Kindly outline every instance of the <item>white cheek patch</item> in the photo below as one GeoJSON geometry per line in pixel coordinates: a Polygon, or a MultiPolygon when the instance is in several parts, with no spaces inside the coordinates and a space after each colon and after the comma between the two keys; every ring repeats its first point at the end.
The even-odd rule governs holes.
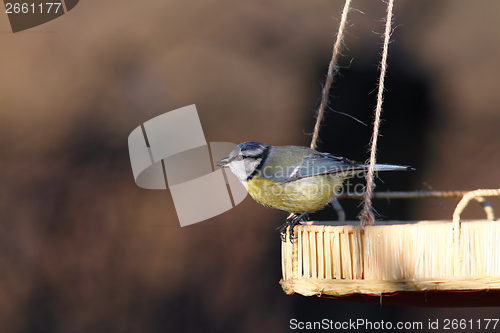
{"type": "Polygon", "coordinates": [[[243,160],[233,160],[229,165],[229,167],[232,173],[241,181],[245,181],[248,177],[247,174],[243,160]]]}
{"type": "Polygon", "coordinates": [[[256,169],[260,163],[260,159],[255,159],[249,160],[251,159],[247,159],[245,162],[246,170],[246,177],[248,178],[256,169]]]}

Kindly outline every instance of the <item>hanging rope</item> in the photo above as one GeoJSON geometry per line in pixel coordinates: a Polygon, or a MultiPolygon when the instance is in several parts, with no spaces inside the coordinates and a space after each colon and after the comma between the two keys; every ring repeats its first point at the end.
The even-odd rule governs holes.
{"type": "Polygon", "coordinates": [[[333,82],[334,76],[338,69],[337,64],[337,60],[344,37],[345,26],[347,21],[347,15],[349,11],[350,7],[351,0],[346,0],[343,10],[339,27],[336,41],[334,44],[331,61],[330,61],[325,84],[322,91],[322,96],[320,105],[318,111],[312,139],[311,144],[311,149],[316,149],[316,145],[319,133],[320,124],[322,120],[325,109],[328,103],[329,95],[329,91],[333,82]]]}
{"type": "Polygon", "coordinates": [[[375,111],[375,117],[371,141],[371,145],[368,171],[366,175],[366,190],[363,199],[363,208],[359,216],[360,221],[362,226],[374,224],[375,219],[371,200],[375,186],[374,179],[374,169],[376,162],[376,158],[377,144],[379,133],[380,120],[382,109],[385,75],[386,77],[387,63],[388,49],[391,33],[393,5],[394,0],[389,0],[387,3],[387,15],[385,21],[385,28],[381,61],[380,62],[380,74],[378,84],[378,88],[377,101],[375,111]]]}

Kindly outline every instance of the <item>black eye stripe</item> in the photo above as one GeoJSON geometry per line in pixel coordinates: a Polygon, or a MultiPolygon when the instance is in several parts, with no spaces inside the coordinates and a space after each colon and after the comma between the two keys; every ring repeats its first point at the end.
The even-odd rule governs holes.
{"type": "Polygon", "coordinates": [[[254,157],[256,159],[261,159],[259,164],[252,173],[248,176],[247,181],[253,178],[259,171],[266,160],[269,154],[269,146],[267,146],[263,149],[260,149],[258,156],[254,157]]]}

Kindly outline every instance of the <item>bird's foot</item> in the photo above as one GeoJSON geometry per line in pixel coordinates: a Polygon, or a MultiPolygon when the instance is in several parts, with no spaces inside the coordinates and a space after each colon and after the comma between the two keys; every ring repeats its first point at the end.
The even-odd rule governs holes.
{"type": "Polygon", "coordinates": [[[293,230],[296,225],[300,224],[300,222],[303,218],[307,217],[308,213],[306,212],[301,214],[295,213],[291,213],[287,218],[282,226],[278,227],[280,233],[280,237],[283,242],[286,242],[286,232],[288,227],[290,242],[293,242],[293,239],[298,238],[294,236],[294,230],[293,230]]]}

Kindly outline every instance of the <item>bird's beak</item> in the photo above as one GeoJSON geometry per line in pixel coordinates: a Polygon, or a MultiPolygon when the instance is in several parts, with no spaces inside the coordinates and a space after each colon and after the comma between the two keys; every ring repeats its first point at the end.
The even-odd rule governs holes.
{"type": "Polygon", "coordinates": [[[224,158],[219,161],[214,165],[222,168],[225,167],[226,167],[229,162],[228,158],[226,158],[228,157],[224,158]]]}

